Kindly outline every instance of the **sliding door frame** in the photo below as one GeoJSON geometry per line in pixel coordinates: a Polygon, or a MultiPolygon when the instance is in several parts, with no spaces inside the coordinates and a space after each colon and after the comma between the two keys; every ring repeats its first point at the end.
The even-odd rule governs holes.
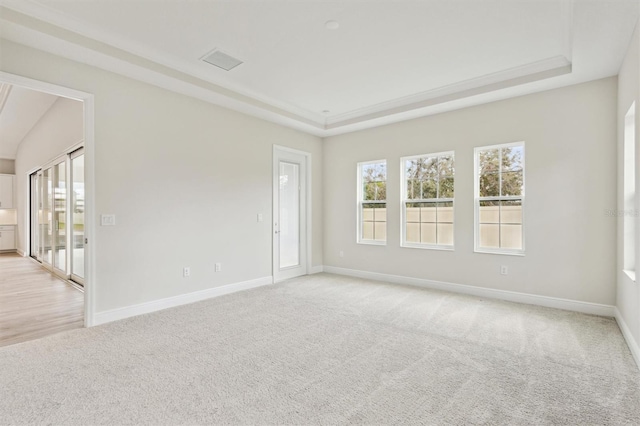
{"type": "MultiPolygon", "coordinates": [[[[85,282],[84,278],[74,273],[75,241],[75,224],[74,219],[75,209],[74,211],[75,203],[74,197],[75,189],[74,164],[74,160],[81,156],[84,156],[84,146],[82,145],[70,151],[68,155],[68,181],[69,185],[68,194],[68,202],[67,206],[69,214],[68,216],[69,222],[67,246],[68,248],[68,274],[71,280],[83,286],[85,282]]],[[[83,234],[83,250],[86,250],[85,237],[83,234]]],[[[83,224],[86,219],[86,213],[83,209],[83,224]]]]}
{"type": "MultiPolygon", "coordinates": [[[[83,102],[83,123],[85,158],[85,237],[88,241],[85,247],[85,259],[84,314],[84,327],[90,327],[95,325],[95,289],[97,284],[95,262],[95,248],[97,244],[95,201],[95,139],[94,128],[95,120],[94,116],[95,106],[93,94],[62,86],[40,81],[25,77],[0,71],[0,81],[11,84],[83,102]]],[[[23,206],[22,218],[25,225],[21,237],[22,247],[29,248],[30,236],[29,218],[31,210],[29,189],[30,185],[26,184],[23,196],[26,201],[23,206]]],[[[16,178],[28,183],[31,174],[39,169],[29,170],[24,176],[16,176],[16,178]]],[[[28,254],[25,249],[22,255],[28,254]]]]}

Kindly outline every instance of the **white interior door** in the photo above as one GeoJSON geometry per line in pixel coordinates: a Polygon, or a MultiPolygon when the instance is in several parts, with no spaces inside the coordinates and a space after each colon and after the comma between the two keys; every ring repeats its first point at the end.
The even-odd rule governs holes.
{"type": "Polygon", "coordinates": [[[283,148],[274,147],[273,176],[273,194],[274,198],[273,227],[273,273],[275,282],[307,274],[307,154],[283,148]]]}

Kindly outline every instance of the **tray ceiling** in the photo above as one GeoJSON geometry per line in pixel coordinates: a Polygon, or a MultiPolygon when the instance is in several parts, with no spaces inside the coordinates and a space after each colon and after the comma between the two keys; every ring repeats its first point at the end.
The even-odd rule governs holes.
{"type": "Polygon", "coordinates": [[[147,69],[149,82],[319,135],[334,134],[616,75],[638,16],[637,0],[602,1],[562,0],[528,1],[508,0],[438,1],[174,1],[1,0],[2,37],[36,47],[45,46],[56,53],[142,79],[140,69],[147,69]],[[229,71],[206,64],[201,58],[216,48],[244,62],[229,71]],[[335,21],[339,28],[327,29],[326,22],[335,21]],[[61,35],[57,26],[71,31],[61,35]]]}

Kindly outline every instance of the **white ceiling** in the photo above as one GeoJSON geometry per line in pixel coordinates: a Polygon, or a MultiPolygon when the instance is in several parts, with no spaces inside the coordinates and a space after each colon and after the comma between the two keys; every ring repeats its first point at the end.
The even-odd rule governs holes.
{"type": "Polygon", "coordinates": [[[294,1],[274,0],[250,1],[124,0],[0,0],[7,9],[1,14],[3,37],[52,51],[68,57],[141,78],[141,69],[148,69],[151,82],[320,135],[333,134],[513,96],[569,85],[617,74],[640,10],[638,0],[450,0],[420,1],[388,0],[294,1]],[[216,47],[245,62],[228,73],[198,60],[216,47]],[[28,16],[72,30],[78,36],[61,36],[23,16],[28,16]],[[336,20],[341,26],[335,30],[325,29],[325,21],[336,20]],[[88,41],[101,40],[106,46],[88,41]],[[109,50],[110,45],[122,50],[109,50]]]}
{"type": "Polygon", "coordinates": [[[10,90],[3,108],[0,108],[0,158],[11,159],[15,159],[18,147],[24,138],[33,127],[49,109],[58,98],[57,96],[28,89],[17,86],[10,86],[10,90]]]}

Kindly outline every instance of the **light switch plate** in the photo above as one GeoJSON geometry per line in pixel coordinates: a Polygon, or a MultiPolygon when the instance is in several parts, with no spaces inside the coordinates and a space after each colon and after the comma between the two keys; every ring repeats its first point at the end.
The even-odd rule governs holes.
{"type": "Polygon", "coordinates": [[[115,226],[115,215],[113,214],[102,214],[101,217],[101,226],[115,226]]]}

